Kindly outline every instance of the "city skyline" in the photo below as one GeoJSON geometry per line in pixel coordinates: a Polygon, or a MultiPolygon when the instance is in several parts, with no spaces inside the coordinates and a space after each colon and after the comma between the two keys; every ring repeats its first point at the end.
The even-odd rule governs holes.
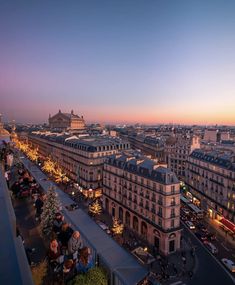
{"type": "Polygon", "coordinates": [[[49,114],[55,114],[60,109],[65,112],[70,112],[72,108],[76,114],[83,115],[86,122],[117,123],[139,123],[150,124],[165,123],[198,124],[207,125],[214,124],[235,125],[235,38],[234,1],[196,1],[192,3],[187,1],[120,1],[116,2],[104,1],[71,1],[69,5],[59,1],[41,1],[40,3],[8,1],[2,1],[0,12],[0,32],[2,36],[0,58],[0,95],[1,99],[0,110],[5,120],[14,120],[21,123],[40,123],[47,122],[49,114]]]}

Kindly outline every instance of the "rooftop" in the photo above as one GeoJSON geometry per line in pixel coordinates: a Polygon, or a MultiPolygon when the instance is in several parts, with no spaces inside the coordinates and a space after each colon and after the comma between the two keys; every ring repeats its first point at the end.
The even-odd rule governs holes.
{"type": "Polygon", "coordinates": [[[146,156],[139,155],[133,156],[125,154],[121,154],[123,155],[113,155],[108,158],[106,163],[117,167],[127,171],[163,184],[174,184],[179,183],[179,182],[175,174],[168,168],[161,166],[158,165],[156,161],[150,159],[145,157],[146,156]]]}
{"type": "Polygon", "coordinates": [[[128,142],[116,137],[102,136],[96,135],[98,136],[86,136],[82,137],[67,135],[69,134],[54,133],[46,132],[48,133],[34,132],[30,135],[34,136],[51,141],[58,143],[60,143],[71,147],[85,150],[90,152],[101,151],[103,151],[98,147],[109,147],[110,150],[118,149],[119,145],[123,145],[127,150],[129,147],[129,142],[128,142]]]}
{"type": "Polygon", "coordinates": [[[223,168],[233,171],[235,171],[235,154],[232,152],[224,152],[213,150],[215,151],[205,151],[198,149],[196,150],[194,150],[190,155],[190,157],[195,158],[200,160],[205,161],[223,168]]]}

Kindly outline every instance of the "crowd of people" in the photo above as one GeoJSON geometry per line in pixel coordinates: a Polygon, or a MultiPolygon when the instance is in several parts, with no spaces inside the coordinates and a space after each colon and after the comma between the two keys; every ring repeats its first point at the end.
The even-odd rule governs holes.
{"type": "Polygon", "coordinates": [[[61,213],[57,213],[54,221],[52,237],[50,243],[47,255],[50,270],[54,279],[63,277],[62,278],[65,283],[74,278],[77,274],[85,274],[88,270],[94,266],[94,264],[90,248],[84,246],[80,233],[77,231],[73,231],[69,224],[65,222],[63,217],[61,213]]]}
{"type": "MultiPolygon", "coordinates": [[[[85,274],[88,270],[94,266],[94,263],[90,248],[85,246],[79,232],[73,230],[71,226],[66,222],[63,215],[59,212],[57,212],[54,219],[50,242],[46,256],[48,263],[49,275],[55,280],[62,280],[65,284],[72,279],[78,274],[85,274]]],[[[17,199],[28,197],[31,198],[35,208],[35,218],[38,223],[40,223],[46,196],[34,179],[22,166],[18,170],[17,180],[12,185],[11,189],[13,197],[17,199]]],[[[32,265],[31,254],[36,250],[25,247],[27,257],[30,265],[32,265]]]]}

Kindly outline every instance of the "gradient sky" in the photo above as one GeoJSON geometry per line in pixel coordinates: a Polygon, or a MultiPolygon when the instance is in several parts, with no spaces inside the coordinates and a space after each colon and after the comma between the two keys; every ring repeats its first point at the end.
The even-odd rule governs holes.
{"type": "Polygon", "coordinates": [[[67,112],[72,109],[77,113],[84,116],[86,121],[130,123],[134,122],[151,123],[164,123],[235,124],[235,1],[221,0],[171,0],[129,0],[93,0],[73,0],[61,1],[57,0],[23,1],[0,0],[0,111],[6,120],[14,119],[19,122],[46,122],[49,113],[53,114],[60,109],[67,112]]]}

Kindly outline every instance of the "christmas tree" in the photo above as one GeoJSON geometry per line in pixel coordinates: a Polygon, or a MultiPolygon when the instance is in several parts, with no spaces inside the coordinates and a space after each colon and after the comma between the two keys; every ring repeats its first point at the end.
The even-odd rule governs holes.
{"type": "Polygon", "coordinates": [[[102,208],[98,200],[95,200],[89,207],[89,212],[94,216],[98,215],[102,212],[102,208]]]}
{"type": "Polygon", "coordinates": [[[46,233],[46,231],[49,235],[52,231],[53,225],[53,223],[55,219],[55,214],[60,211],[61,208],[60,203],[57,197],[57,195],[55,191],[55,188],[51,186],[48,190],[46,197],[46,199],[43,206],[43,211],[41,217],[41,226],[43,233],[46,233]]]}
{"type": "Polygon", "coordinates": [[[113,220],[113,224],[112,229],[113,233],[119,235],[123,233],[124,226],[115,218],[113,220]]]}

